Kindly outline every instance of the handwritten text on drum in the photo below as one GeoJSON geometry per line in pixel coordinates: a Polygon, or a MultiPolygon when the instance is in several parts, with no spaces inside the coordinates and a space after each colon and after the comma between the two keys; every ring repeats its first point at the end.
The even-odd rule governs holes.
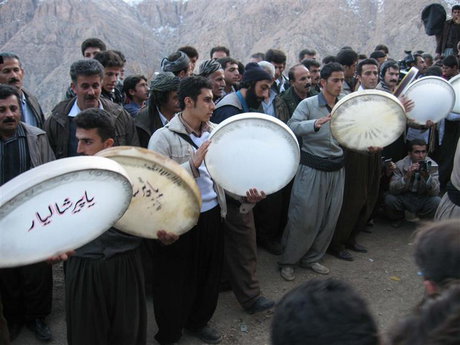
{"type": "Polygon", "coordinates": [[[36,219],[32,220],[32,224],[28,231],[28,232],[32,231],[35,227],[35,220],[37,220],[41,226],[45,226],[51,223],[53,215],[64,215],[68,210],[72,215],[78,213],[82,211],[85,207],[89,208],[95,205],[94,196],[90,199],[86,190],[85,190],[84,194],[78,201],[74,203],[66,197],[62,203],[55,203],[49,204],[48,208],[48,212],[46,213],[46,217],[44,217],[38,212],[35,213],[36,219]]]}
{"type": "Polygon", "coordinates": [[[139,182],[141,186],[133,193],[133,197],[141,196],[148,199],[152,202],[152,205],[146,208],[154,208],[158,211],[162,208],[161,202],[161,198],[163,197],[163,193],[160,192],[158,188],[154,188],[150,183],[149,181],[145,181],[140,177],[138,177],[139,182]]]}
{"type": "Polygon", "coordinates": [[[154,164],[152,165],[145,165],[146,168],[154,172],[157,172],[160,176],[164,176],[168,179],[173,183],[181,187],[183,182],[182,182],[181,178],[173,174],[169,171],[165,169],[162,166],[154,164]]]}

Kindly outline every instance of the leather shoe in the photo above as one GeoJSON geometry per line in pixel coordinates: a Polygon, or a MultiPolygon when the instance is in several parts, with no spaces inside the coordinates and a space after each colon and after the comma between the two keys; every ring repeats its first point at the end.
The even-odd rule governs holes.
{"type": "Polygon", "coordinates": [[[369,252],[368,251],[365,247],[357,243],[353,243],[355,244],[348,244],[347,243],[346,248],[356,252],[365,253],[369,252]]]}
{"type": "Polygon", "coordinates": [[[293,281],[295,278],[295,271],[294,267],[290,266],[282,266],[280,269],[280,273],[281,277],[287,281],[293,281]]]}
{"type": "Polygon", "coordinates": [[[274,255],[281,255],[283,251],[282,248],[281,244],[279,242],[272,240],[264,240],[259,242],[259,246],[263,248],[270,253],[274,255]]]}
{"type": "Polygon", "coordinates": [[[353,261],[354,259],[352,255],[349,251],[345,250],[341,250],[337,252],[336,251],[332,251],[331,254],[340,259],[348,261],[353,261]]]}
{"type": "Polygon", "coordinates": [[[23,324],[19,322],[8,322],[8,326],[9,338],[10,342],[11,342],[17,338],[21,331],[23,324]]]}
{"type": "Polygon", "coordinates": [[[249,308],[245,308],[245,309],[247,313],[252,314],[264,311],[269,309],[273,307],[275,303],[274,302],[274,301],[267,298],[263,296],[259,296],[256,300],[249,308]]]}
{"type": "Polygon", "coordinates": [[[214,328],[208,327],[210,326],[206,326],[202,328],[197,330],[192,330],[188,329],[190,335],[195,337],[208,344],[217,344],[221,342],[222,341],[222,337],[218,331],[214,328]]]}
{"type": "Polygon", "coordinates": [[[41,341],[47,341],[51,340],[52,336],[50,328],[48,326],[43,319],[39,318],[36,319],[27,323],[27,327],[32,331],[34,332],[36,338],[41,341]]]}

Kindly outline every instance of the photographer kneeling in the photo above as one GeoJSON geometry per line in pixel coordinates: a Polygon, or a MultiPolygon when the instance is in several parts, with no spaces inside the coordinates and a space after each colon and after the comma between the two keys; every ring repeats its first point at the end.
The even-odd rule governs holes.
{"type": "Polygon", "coordinates": [[[426,218],[433,218],[440,201],[439,192],[438,165],[431,158],[427,157],[427,146],[425,141],[416,139],[408,143],[409,148],[408,155],[404,158],[396,163],[396,168],[390,182],[389,192],[385,197],[385,213],[394,222],[392,226],[399,227],[404,219],[404,211],[410,212],[419,217],[426,218]]]}

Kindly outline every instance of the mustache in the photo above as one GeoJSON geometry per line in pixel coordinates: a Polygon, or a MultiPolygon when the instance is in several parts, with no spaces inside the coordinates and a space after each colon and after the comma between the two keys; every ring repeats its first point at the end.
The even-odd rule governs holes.
{"type": "Polygon", "coordinates": [[[16,119],[11,117],[9,117],[5,119],[1,122],[4,123],[12,123],[16,122],[16,119]]]}
{"type": "Polygon", "coordinates": [[[390,82],[395,82],[396,84],[398,80],[394,79],[391,79],[390,82]]]}
{"type": "Polygon", "coordinates": [[[305,86],[305,88],[310,88],[311,87],[311,83],[307,83],[305,86]]]}
{"type": "Polygon", "coordinates": [[[95,95],[87,95],[83,98],[86,100],[93,100],[97,99],[95,95]]]}
{"type": "Polygon", "coordinates": [[[8,84],[16,83],[20,82],[20,80],[16,78],[12,78],[8,80],[8,84]]]}

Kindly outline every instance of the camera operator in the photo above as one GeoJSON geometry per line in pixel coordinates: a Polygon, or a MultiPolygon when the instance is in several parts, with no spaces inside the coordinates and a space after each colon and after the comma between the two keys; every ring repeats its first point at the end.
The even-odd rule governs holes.
{"type": "Polygon", "coordinates": [[[385,212],[390,219],[394,221],[393,226],[398,227],[401,225],[404,219],[404,210],[412,213],[419,217],[426,218],[432,218],[440,202],[439,191],[438,167],[437,163],[427,156],[427,146],[424,140],[415,139],[409,143],[409,148],[408,155],[404,158],[396,163],[396,168],[390,182],[389,192],[385,197],[385,212]]]}

